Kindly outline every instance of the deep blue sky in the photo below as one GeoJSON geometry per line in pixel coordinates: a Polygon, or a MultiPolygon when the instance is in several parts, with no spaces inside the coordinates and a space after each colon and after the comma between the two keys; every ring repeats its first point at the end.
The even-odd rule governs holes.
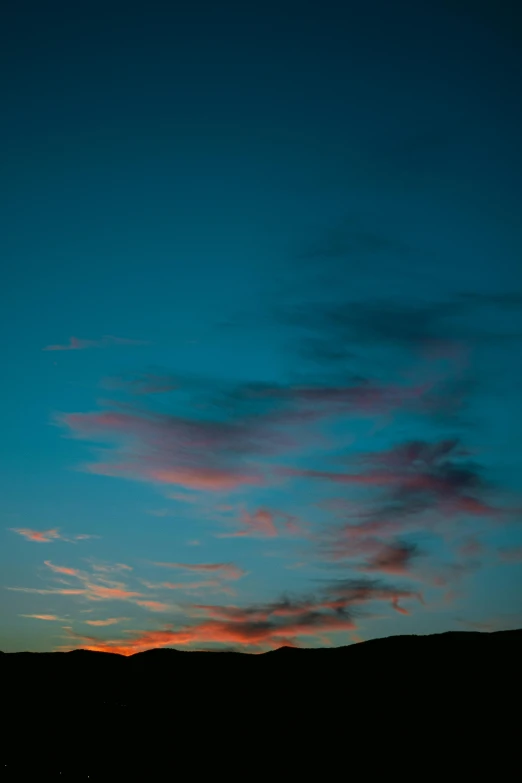
{"type": "Polygon", "coordinates": [[[0,648],[43,650],[78,646],[135,650],[157,645],[259,651],[286,644],[339,644],[391,634],[522,625],[521,347],[522,329],[520,97],[522,23],[511,2],[211,2],[183,3],[11,3],[3,14],[0,55],[8,81],[2,92],[2,278],[3,382],[0,561],[2,580],[0,648]]]}

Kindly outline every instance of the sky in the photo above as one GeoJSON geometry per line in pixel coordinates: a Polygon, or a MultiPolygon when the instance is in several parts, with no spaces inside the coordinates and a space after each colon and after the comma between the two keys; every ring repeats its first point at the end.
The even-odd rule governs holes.
{"type": "Polygon", "coordinates": [[[258,653],[284,646],[339,646],[388,635],[466,630],[500,630],[522,626],[522,384],[521,133],[522,22],[512,3],[463,0],[414,2],[163,2],[9,4],[3,16],[0,56],[9,79],[2,92],[2,368],[0,507],[0,650],[89,649],[131,653],[157,646],[258,653]]]}

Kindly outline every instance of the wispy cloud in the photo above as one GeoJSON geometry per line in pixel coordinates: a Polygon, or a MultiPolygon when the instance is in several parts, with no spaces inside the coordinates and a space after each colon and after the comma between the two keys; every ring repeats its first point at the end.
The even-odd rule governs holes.
{"type": "Polygon", "coordinates": [[[245,576],[246,572],[242,569],[232,563],[200,563],[194,564],[174,562],[156,562],[153,564],[159,567],[183,570],[193,572],[216,574],[221,578],[229,580],[237,580],[245,576]]]}
{"type": "Polygon", "coordinates": [[[44,561],[45,565],[53,571],[53,572],[66,575],[68,576],[81,577],[81,572],[77,569],[72,568],[63,566],[56,565],[49,561],[44,561]]]}
{"type": "Polygon", "coordinates": [[[15,532],[22,536],[27,540],[40,543],[49,543],[62,538],[59,532],[58,528],[39,531],[22,528],[11,528],[12,532],[15,532]]]}
{"type": "Polygon", "coordinates": [[[144,593],[142,589],[136,589],[121,581],[114,581],[114,574],[121,576],[122,572],[127,574],[133,569],[129,566],[121,563],[111,564],[90,564],[90,569],[84,570],[68,566],[58,565],[49,561],[44,561],[45,566],[54,574],[53,581],[65,586],[53,586],[43,588],[8,586],[7,590],[39,595],[78,596],[89,602],[114,601],[121,601],[128,602],[154,612],[172,610],[171,605],[157,599],[156,594],[144,593]]]}
{"type": "Polygon", "coordinates": [[[126,621],[130,618],[122,617],[116,618],[109,618],[103,619],[85,620],[84,622],[92,626],[101,627],[109,626],[118,624],[126,621]]]}
{"type": "Polygon", "coordinates": [[[253,513],[243,512],[241,518],[242,528],[236,531],[220,533],[216,534],[216,537],[224,538],[247,537],[274,537],[278,536],[278,531],[274,523],[274,516],[272,512],[266,509],[259,509],[253,513]]]}
{"type": "Polygon", "coordinates": [[[44,621],[63,621],[65,619],[52,614],[23,614],[19,616],[29,618],[36,619],[44,621]]]}
{"type": "Polygon", "coordinates": [[[166,612],[172,609],[172,605],[168,603],[154,600],[136,600],[136,605],[140,606],[154,612],[166,612]]]}
{"type": "Polygon", "coordinates": [[[102,386],[107,389],[124,391],[136,395],[149,395],[165,393],[173,391],[179,388],[180,384],[179,380],[169,373],[164,373],[156,371],[147,371],[131,377],[119,376],[115,376],[103,379],[102,386]]]}
{"type": "Polygon", "coordinates": [[[103,348],[118,345],[148,345],[148,341],[139,340],[124,338],[108,335],[96,340],[88,339],[81,339],[74,337],[70,338],[69,343],[48,345],[41,350],[45,351],[73,351],[84,350],[92,348],[103,348]]]}
{"type": "Polygon", "coordinates": [[[399,541],[382,545],[376,553],[364,564],[359,566],[360,570],[380,572],[381,573],[405,575],[410,571],[413,560],[419,554],[417,545],[399,541]]]}
{"type": "MultiPolygon", "coordinates": [[[[488,488],[481,474],[480,467],[468,459],[468,452],[456,438],[431,443],[421,440],[404,443],[385,451],[363,455],[359,460],[361,469],[357,472],[341,472],[306,470],[295,470],[285,471],[290,475],[316,479],[341,485],[374,487],[385,491],[383,502],[387,503],[380,516],[389,518],[406,517],[431,509],[453,516],[457,514],[492,517],[499,516],[502,512],[490,504],[484,497],[488,488]]],[[[374,529],[378,520],[374,518],[360,524],[368,529],[374,529]]],[[[386,528],[387,520],[382,518],[382,525],[386,528]]]]}
{"type": "Polygon", "coordinates": [[[10,591],[22,592],[30,594],[51,595],[84,595],[86,591],[80,588],[39,588],[17,587],[7,586],[6,589],[10,591]]]}
{"type": "Polygon", "coordinates": [[[87,464],[84,469],[91,473],[183,487],[190,490],[227,491],[266,484],[269,479],[269,460],[282,454],[297,453],[314,446],[322,438],[314,428],[320,421],[342,417],[387,415],[396,410],[422,408],[422,400],[433,391],[433,382],[428,380],[422,383],[381,384],[358,377],[343,385],[307,384],[276,385],[247,383],[225,390],[214,390],[211,383],[202,405],[216,414],[214,418],[195,418],[163,414],[151,409],[111,404],[112,409],[88,413],[69,413],[58,416],[56,420],[77,438],[110,445],[110,459],[87,464]]]}
{"type": "Polygon", "coordinates": [[[215,491],[230,490],[243,486],[263,483],[262,475],[252,467],[248,468],[240,458],[259,449],[273,449],[268,444],[270,438],[260,431],[256,435],[253,430],[226,423],[198,421],[160,414],[141,412],[128,413],[107,412],[96,414],[66,414],[59,419],[76,437],[119,443],[115,461],[107,463],[95,463],[85,467],[91,473],[148,481],[153,483],[179,485],[189,489],[215,491]]]}
{"type": "Polygon", "coordinates": [[[238,538],[242,537],[259,538],[273,538],[286,534],[292,536],[307,537],[309,533],[304,523],[294,515],[275,511],[265,508],[260,508],[253,512],[243,511],[240,518],[241,527],[237,530],[229,532],[222,532],[214,535],[218,538],[238,538]]]}
{"type": "Polygon", "coordinates": [[[11,531],[23,536],[26,540],[39,543],[51,543],[59,540],[70,543],[76,543],[77,541],[86,540],[98,537],[87,534],[67,535],[62,534],[58,528],[43,530],[36,530],[24,528],[11,528],[11,531]]]}
{"type": "Polygon", "coordinates": [[[133,571],[133,568],[127,564],[119,563],[107,564],[109,563],[95,563],[89,560],[91,569],[96,572],[100,573],[109,574],[119,573],[133,571]]]}

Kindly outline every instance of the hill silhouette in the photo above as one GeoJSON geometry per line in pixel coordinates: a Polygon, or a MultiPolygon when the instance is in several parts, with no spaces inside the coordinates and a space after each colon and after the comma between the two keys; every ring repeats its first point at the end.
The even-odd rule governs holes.
{"type": "Polygon", "coordinates": [[[172,779],[186,773],[199,777],[302,776],[327,777],[354,765],[397,764],[398,753],[423,754],[425,759],[447,758],[454,771],[459,758],[469,776],[475,763],[484,771],[485,755],[494,755],[497,772],[515,750],[521,692],[522,630],[489,633],[455,632],[426,636],[396,636],[338,648],[305,649],[285,647],[259,655],[231,652],[192,652],[163,648],[127,656],[82,650],[51,653],[1,653],[2,710],[8,727],[3,735],[1,769],[9,780],[55,779],[96,780],[172,779]]]}

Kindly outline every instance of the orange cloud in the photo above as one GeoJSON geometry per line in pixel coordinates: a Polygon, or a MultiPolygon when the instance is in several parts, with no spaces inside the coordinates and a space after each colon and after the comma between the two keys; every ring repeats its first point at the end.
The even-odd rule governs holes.
{"type": "Polygon", "coordinates": [[[37,619],[45,621],[63,621],[63,619],[55,615],[47,614],[23,614],[22,617],[37,619]]]}
{"type": "Polygon", "coordinates": [[[128,590],[122,587],[108,587],[90,582],[86,584],[86,596],[91,600],[128,600],[132,598],[138,598],[142,597],[142,593],[128,590]]]}
{"type": "Polygon", "coordinates": [[[212,643],[247,647],[255,650],[279,647],[284,644],[298,645],[300,636],[323,640],[329,632],[352,632],[357,628],[349,607],[374,601],[388,601],[397,612],[406,614],[407,610],[398,603],[401,598],[422,597],[416,593],[387,586],[374,580],[341,580],[324,588],[322,597],[297,601],[288,599],[268,604],[244,607],[197,604],[192,606],[195,623],[178,628],[168,625],[158,630],[129,632],[126,638],[107,640],[81,636],[70,632],[71,637],[80,641],[89,649],[117,652],[127,655],[153,647],[198,645],[212,643]],[[201,620],[195,619],[202,614],[201,620]]]}
{"type": "Polygon", "coordinates": [[[44,561],[45,565],[49,567],[53,572],[75,577],[81,577],[81,572],[76,569],[63,566],[59,566],[55,565],[49,561],[44,561]]]}
{"type": "Polygon", "coordinates": [[[21,535],[30,541],[45,543],[51,542],[61,538],[58,528],[41,531],[38,531],[30,529],[11,528],[12,532],[15,532],[21,535]]]}
{"type": "Polygon", "coordinates": [[[410,613],[408,610],[398,604],[398,598],[393,598],[391,604],[394,609],[399,613],[405,615],[409,615],[410,613]]]}
{"type": "Polygon", "coordinates": [[[177,631],[167,628],[162,630],[142,632],[133,638],[125,640],[101,640],[76,637],[86,642],[85,649],[113,652],[128,655],[154,647],[175,646],[184,646],[195,643],[220,643],[254,647],[261,645],[272,647],[280,647],[289,640],[293,643],[292,635],[316,636],[318,632],[325,631],[354,630],[355,626],[352,619],[331,615],[311,625],[306,619],[289,623],[279,628],[268,623],[247,623],[225,622],[210,620],[177,631]]]}

